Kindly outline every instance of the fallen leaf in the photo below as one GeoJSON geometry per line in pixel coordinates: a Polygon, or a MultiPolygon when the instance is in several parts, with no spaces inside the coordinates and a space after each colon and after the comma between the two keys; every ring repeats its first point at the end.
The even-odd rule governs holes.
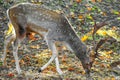
{"type": "Polygon", "coordinates": [[[110,35],[108,36],[112,37],[118,41],[120,41],[120,35],[118,33],[117,34],[115,30],[108,30],[106,31],[107,35],[110,35]]]}
{"type": "Polygon", "coordinates": [[[113,53],[113,51],[111,50],[105,53],[108,55],[113,53]]]}
{"type": "Polygon", "coordinates": [[[41,66],[45,64],[43,63],[47,63],[47,62],[51,56],[52,54],[50,50],[46,49],[44,49],[40,54],[36,54],[35,57],[37,58],[38,62],[38,64],[41,66]]]}
{"type": "Polygon", "coordinates": [[[103,63],[99,65],[102,67],[103,68],[107,67],[106,66],[106,64],[103,63]]]}
{"type": "Polygon", "coordinates": [[[97,1],[95,0],[90,0],[95,3],[97,1]]]}
{"type": "Polygon", "coordinates": [[[117,26],[113,26],[112,29],[113,30],[117,30],[117,26]]]}
{"type": "Polygon", "coordinates": [[[25,64],[24,60],[21,59],[20,62],[20,64],[25,64]]]}
{"type": "Polygon", "coordinates": [[[100,52],[100,54],[102,56],[98,57],[102,60],[107,59],[111,59],[113,57],[109,54],[107,54],[107,51],[104,51],[100,52]]]}
{"type": "Polygon", "coordinates": [[[16,60],[11,60],[11,63],[14,63],[15,61],[16,60]]]}
{"type": "Polygon", "coordinates": [[[85,71],[82,71],[81,74],[84,75],[85,73],[85,71]]]}
{"type": "Polygon", "coordinates": [[[37,33],[31,32],[27,34],[28,38],[33,41],[35,41],[36,40],[35,35],[37,33]]]}
{"type": "Polygon", "coordinates": [[[75,69],[71,67],[70,68],[69,66],[68,71],[74,71],[75,69]]]}
{"type": "Polygon", "coordinates": [[[105,12],[101,12],[101,13],[103,16],[107,16],[107,13],[105,12]]]}
{"type": "Polygon", "coordinates": [[[99,59],[103,60],[106,59],[104,56],[99,56],[99,59]]]}
{"type": "Polygon", "coordinates": [[[111,68],[110,64],[107,64],[107,68],[111,69],[111,68]]]}
{"type": "Polygon", "coordinates": [[[101,36],[106,36],[107,35],[106,30],[98,30],[96,33],[101,36]]]}
{"type": "Polygon", "coordinates": [[[56,72],[56,68],[53,66],[49,66],[44,70],[43,71],[44,73],[48,73],[48,71],[56,72]]]}
{"type": "Polygon", "coordinates": [[[62,58],[62,62],[66,62],[66,56],[63,56],[62,58]]]}
{"type": "Polygon", "coordinates": [[[89,38],[87,37],[89,36],[85,35],[80,39],[84,42],[89,38]]]}
{"type": "Polygon", "coordinates": [[[39,49],[41,47],[38,45],[33,45],[31,46],[30,47],[30,48],[35,49],[39,49]]]}
{"type": "Polygon", "coordinates": [[[116,80],[115,77],[112,77],[111,80],[116,80]]]}
{"type": "Polygon", "coordinates": [[[111,59],[113,57],[109,55],[106,56],[107,59],[111,59]]]}
{"type": "Polygon", "coordinates": [[[63,12],[60,10],[56,10],[54,11],[60,14],[63,12]]]}
{"type": "Polygon", "coordinates": [[[82,0],[76,0],[77,4],[78,3],[82,2],[82,0]]]}
{"type": "Polygon", "coordinates": [[[90,11],[93,9],[91,7],[87,7],[87,10],[90,11]]]}
{"type": "Polygon", "coordinates": [[[94,61],[95,66],[96,65],[101,64],[97,61],[94,61]]]}
{"type": "Polygon", "coordinates": [[[77,18],[82,19],[84,18],[83,15],[78,15],[80,16],[77,18]]]}
{"type": "Polygon", "coordinates": [[[30,60],[30,57],[29,56],[25,56],[26,59],[29,60],[30,60]]]}
{"type": "Polygon", "coordinates": [[[12,73],[8,73],[9,78],[10,77],[14,77],[14,74],[12,73]]]}

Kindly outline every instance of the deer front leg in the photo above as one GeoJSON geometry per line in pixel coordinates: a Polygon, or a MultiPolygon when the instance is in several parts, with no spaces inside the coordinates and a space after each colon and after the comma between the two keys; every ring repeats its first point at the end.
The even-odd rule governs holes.
{"type": "Polygon", "coordinates": [[[43,71],[46,67],[47,68],[48,65],[54,60],[55,60],[56,66],[56,68],[59,74],[60,74],[61,76],[62,72],[59,66],[58,56],[57,58],[58,54],[54,41],[50,40],[52,39],[48,39],[49,37],[47,39],[47,36],[45,39],[47,43],[48,47],[52,52],[52,56],[48,62],[42,67],[39,69],[39,72],[43,71]]]}
{"type": "Polygon", "coordinates": [[[58,54],[57,53],[56,47],[54,42],[49,40],[46,40],[47,43],[49,48],[52,52],[52,56],[48,62],[42,67],[40,68],[39,72],[43,71],[46,67],[47,68],[48,65],[56,58],[58,54]]]}
{"type": "Polygon", "coordinates": [[[20,40],[16,39],[13,45],[13,55],[15,59],[16,69],[19,75],[21,72],[20,65],[19,65],[18,52],[18,47],[20,43],[20,40]]]}
{"type": "Polygon", "coordinates": [[[48,65],[54,60],[55,60],[56,66],[56,68],[59,74],[61,75],[62,73],[61,68],[60,70],[59,63],[57,55],[58,56],[57,48],[56,50],[55,42],[50,38],[53,38],[49,36],[51,35],[49,32],[47,36],[45,36],[45,39],[49,49],[52,51],[52,55],[50,59],[44,66],[39,69],[39,73],[40,72],[46,68],[47,68],[48,65]]]}
{"type": "Polygon", "coordinates": [[[56,57],[55,60],[56,68],[57,72],[61,75],[63,74],[62,70],[60,69],[58,57],[56,57]]]}

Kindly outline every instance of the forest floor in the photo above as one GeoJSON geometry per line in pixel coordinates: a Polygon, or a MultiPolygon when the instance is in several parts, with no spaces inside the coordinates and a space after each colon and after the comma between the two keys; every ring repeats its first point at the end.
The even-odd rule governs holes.
{"type": "MultiPolygon", "coordinates": [[[[1,59],[3,54],[4,38],[4,32],[7,28],[7,23],[8,21],[6,17],[6,9],[3,8],[5,7],[0,6],[0,80],[85,80],[85,74],[80,61],[79,61],[77,57],[75,57],[74,53],[72,53],[63,46],[58,46],[59,54],[59,55],[60,66],[64,74],[60,76],[56,71],[56,68],[54,62],[46,69],[40,73],[38,73],[38,69],[44,65],[49,60],[51,56],[51,52],[48,49],[46,44],[44,40],[36,35],[34,40],[30,40],[28,39],[20,45],[18,55],[19,55],[21,70],[22,68],[22,74],[18,75],[16,71],[15,65],[15,61],[12,53],[12,49],[11,46],[7,52],[7,67],[3,66],[2,63],[1,59]],[[25,45],[28,50],[29,51],[24,50],[26,49],[21,46],[25,45]]],[[[94,80],[120,80],[120,65],[114,66],[116,67],[111,68],[110,65],[113,61],[118,61],[120,57],[120,54],[116,53],[112,51],[108,50],[108,54],[110,54],[109,59],[107,55],[107,57],[101,57],[102,60],[98,60],[97,58],[92,69],[91,75],[93,79],[94,80]]],[[[117,42],[116,43],[117,45],[117,42]]]]}

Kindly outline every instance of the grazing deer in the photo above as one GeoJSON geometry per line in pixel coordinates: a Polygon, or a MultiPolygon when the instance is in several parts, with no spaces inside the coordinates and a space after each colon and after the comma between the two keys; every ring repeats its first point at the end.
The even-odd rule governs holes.
{"type": "Polygon", "coordinates": [[[49,49],[52,51],[52,55],[50,59],[44,66],[39,69],[39,72],[44,70],[53,60],[55,60],[57,72],[58,72],[61,76],[62,72],[59,66],[58,56],[58,52],[56,48],[55,42],[58,41],[63,42],[68,48],[70,50],[75,53],[75,54],[80,60],[84,69],[85,69],[86,73],[89,73],[90,71],[90,62],[89,53],[87,48],[85,44],[82,42],[81,41],[75,32],[72,28],[66,17],[62,14],[57,13],[51,10],[46,9],[39,5],[28,3],[21,3],[12,7],[7,10],[7,17],[9,18],[9,22],[12,23],[13,27],[14,27],[13,31],[15,31],[15,35],[4,41],[8,41],[7,42],[5,45],[5,50],[3,58],[3,62],[6,62],[6,51],[7,45],[12,39],[13,41],[13,54],[15,59],[16,69],[19,74],[21,73],[21,70],[19,64],[18,55],[18,46],[22,40],[26,37],[26,33],[30,32],[34,32],[37,33],[42,36],[45,40],[47,44],[49,49]]]}

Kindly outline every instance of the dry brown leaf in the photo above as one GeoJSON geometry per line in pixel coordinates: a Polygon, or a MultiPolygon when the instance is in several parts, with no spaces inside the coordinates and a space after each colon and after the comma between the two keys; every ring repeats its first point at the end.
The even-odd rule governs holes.
{"type": "Polygon", "coordinates": [[[85,73],[85,71],[82,71],[81,74],[84,75],[85,73]]]}
{"type": "Polygon", "coordinates": [[[118,29],[117,26],[113,26],[112,29],[113,30],[117,30],[118,29]]]}
{"type": "Polygon", "coordinates": [[[104,16],[107,16],[106,12],[102,12],[100,13],[104,16]]]}
{"type": "Polygon", "coordinates": [[[82,2],[82,0],[76,0],[77,4],[78,3],[82,2]]]}
{"type": "Polygon", "coordinates": [[[54,72],[56,72],[56,68],[54,67],[53,67],[50,69],[54,72]]]}
{"type": "Polygon", "coordinates": [[[14,63],[15,61],[16,60],[11,60],[11,63],[14,63]]]}
{"type": "Polygon", "coordinates": [[[6,76],[13,77],[14,77],[14,74],[12,73],[8,73],[8,75],[6,76]]]}
{"type": "Polygon", "coordinates": [[[37,57],[34,55],[31,57],[36,59],[37,57]]]}
{"type": "Polygon", "coordinates": [[[102,67],[105,68],[106,66],[107,65],[103,63],[99,65],[102,67]]]}
{"type": "Polygon", "coordinates": [[[74,71],[75,69],[71,67],[70,68],[69,66],[68,71],[74,71]]]}
{"type": "Polygon", "coordinates": [[[95,0],[90,0],[95,3],[97,1],[95,0]]]}
{"type": "Polygon", "coordinates": [[[42,73],[48,73],[48,69],[47,68],[43,70],[42,73]]]}
{"type": "Polygon", "coordinates": [[[113,51],[111,50],[105,53],[108,55],[113,53],[113,51]]]}
{"type": "Polygon", "coordinates": [[[44,71],[45,73],[49,71],[51,71],[56,72],[56,68],[53,66],[48,66],[44,71]]]}
{"type": "Polygon", "coordinates": [[[21,59],[20,62],[20,64],[25,64],[24,60],[21,59]]]}
{"type": "Polygon", "coordinates": [[[109,55],[106,56],[107,59],[111,59],[113,57],[109,55]]]}
{"type": "Polygon", "coordinates": [[[26,59],[29,60],[30,60],[30,57],[29,56],[25,56],[26,59]]]}
{"type": "Polygon", "coordinates": [[[33,41],[37,39],[34,37],[36,33],[32,32],[31,32],[27,34],[28,38],[33,41]]]}
{"type": "Polygon", "coordinates": [[[107,58],[103,56],[99,56],[99,59],[103,60],[107,58]]]}
{"type": "Polygon", "coordinates": [[[97,61],[94,61],[95,66],[96,65],[101,64],[97,61]]]}

